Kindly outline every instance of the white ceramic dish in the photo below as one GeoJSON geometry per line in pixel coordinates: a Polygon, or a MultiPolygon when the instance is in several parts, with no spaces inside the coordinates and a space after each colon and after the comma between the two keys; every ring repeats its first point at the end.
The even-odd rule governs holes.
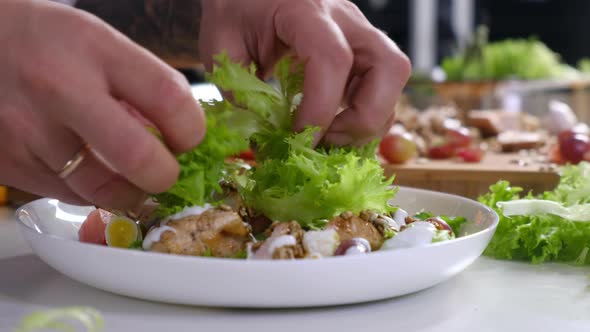
{"type": "Polygon", "coordinates": [[[335,257],[315,260],[281,261],[256,261],[180,256],[111,248],[77,242],[77,230],[92,208],[67,205],[51,199],[40,199],[21,207],[17,212],[23,234],[35,253],[50,266],[73,279],[96,288],[141,299],[181,304],[232,307],[301,307],[350,304],[394,297],[418,291],[440,283],[462,271],[481,255],[497,227],[498,217],[493,211],[474,201],[451,195],[401,187],[394,202],[411,213],[426,209],[436,214],[461,215],[470,219],[463,229],[471,234],[453,240],[416,248],[376,252],[362,256],[335,257]]]}

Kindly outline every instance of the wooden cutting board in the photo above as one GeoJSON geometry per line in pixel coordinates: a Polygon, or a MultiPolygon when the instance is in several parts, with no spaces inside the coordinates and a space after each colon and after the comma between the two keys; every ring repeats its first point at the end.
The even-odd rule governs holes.
{"type": "Polygon", "coordinates": [[[500,180],[507,180],[514,186],[522,187],[527,191],[540,192],[553,189],[559,181],[558,169],[537,161],[538,157],[531,156],[526,157],[516,154],[502,154],[488,153],[480,163],[463,163],[450,160],[429,160],[425,162],[414,160],[402,165],[383,164],[387,176],[395,175],[394,184],[456,194],[473,199],[488,191],[489,186],[500,180]],[[524,164],[517,164],[516,160],[523,160],[524,164]]]}

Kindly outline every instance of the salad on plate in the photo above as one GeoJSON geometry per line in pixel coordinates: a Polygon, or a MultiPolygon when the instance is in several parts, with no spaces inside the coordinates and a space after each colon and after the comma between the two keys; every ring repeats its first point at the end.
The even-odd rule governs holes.
{"type": "Polygon", "coordinates": [[[154,194],[139,215],[96,208],[79,229],[79,241],[114,247],[182,255],[256,259],[302,259],[359,254],[426,245],[455,238],[465,218],[433,215],[427,212],[410,215],[401,208],[389,204],[397,190],[392,185],[393,178],[386,178],[376,156],[377,141],[361,147],[314,147],[314,140],[319,128],[308,128],[298,134],[292,131],[293,117],[302,98],[303,66],[287,56],[275,66],[276,83],[268,83],[258,78],[255,66],[246,67],[232,61],[223,53],[216,57],[216,64],[207,79],[231,95],[231,100],[202,100],[207,122],[207,134],[198,147],[177,157],[181,170],[178,180],[167,192],[154,194]]]}

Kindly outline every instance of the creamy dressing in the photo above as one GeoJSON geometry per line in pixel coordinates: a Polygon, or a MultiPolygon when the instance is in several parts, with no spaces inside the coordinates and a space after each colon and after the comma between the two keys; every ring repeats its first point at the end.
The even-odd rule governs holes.
{"type": "Polygon", "coordinates": [[[247,255],[247,259],[252,259],[254,255],[254,253],[252,249],[253,243],[247,243],[246,248],[247,255]]]}
{"type": "Polygon", "coordinates": [[[294,236],[290,235],[282,235],[280,236],[272,237],[268,238],[256,252],[252,255],[251,259],[271,259],[276,249],[286,246],[296,245],[297,242],[294,236]]]}
{"type": "Polygon", "coordinates": [[[391,249],[408,248],[424,246],[430,244],[436,232],[436,227],[427,222],[413,222],[407,227],[392,238],[384,242],[382,249],[389,250],[391,249]]]}
{"type": "Polygon", "coordinates": [[[164,225],[161,225],[161,226],[153,229],[148,232],[144,240],[143,241],[142,246],[144,250],[149,250],[154,242],[159,242],[162,234],[167,231],[171,231],[175,233],[177,233],[175,229],[169,226],[164,225]]]}
{"type": "Polygon", "coordinates": [[[296,245],[297,242],[294,236],[290,235],[282,235],[275,238],[271,241],[269,246],[268,249],[271,255],[274,254],[274,251],[279,248],[286,246],[289,246],[296,245]]]}
{"type": "Polygon", "coordinates": [[[162,221],[165,223],[171,220],[177,220],[190,216],[200,215],[201,214],[207,210],[208,210],[214,207],[209,204],[205,204],[204,206],[196,206],[186,207],[181,211],[166,218],[162,221]]]}
{"type": "Polygon", "coordinates": [[[154,243],[160,241],[162,234],[166,231],[171,231],[177,233],[175,229],[171,227],[166,225],[170,221],[174,220],[178,220],[190,216],[194,216],[199,215],[210,209],[214,207],[209,204],[205,204],[204,206],[197,206],[185,207],[184,209],[177,213],[169,216],[160,222],[160,226],[156,228],[151,229],[147,234],[143,241],[142,246],[144,250],[149,250],[154,243]]]}
{"type": "Polygon", "coordinates": [[[406,225],[405,218],[408,217],[409,214],[404,210],[400,208],[398,208],[394,214],[393,219],[397,224],[400,227],[406,225]]]}

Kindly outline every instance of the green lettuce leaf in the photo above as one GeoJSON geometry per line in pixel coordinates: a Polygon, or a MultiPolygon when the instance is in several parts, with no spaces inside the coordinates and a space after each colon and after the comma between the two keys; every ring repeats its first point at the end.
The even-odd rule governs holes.
{"type": "Polygon", "coordinates": [[[518,79],[526,80],[560,78],[575,78],[580,76],[580,72],[574,68],[562,62],[561,56],[550,49],[542,42],[533,38],[527,39],[508,39],[500,41],[490,42],[486,40],[476,41],[480,44],[474,44],[454,56],[444,58],[441,63],[441,67],[445,71],[448,80],[455,81],[471,80],[475,81],[482,80],[495,80],[518,79]],[[473,56],[467,51],[472,51],[473,46],[477,48],[477,56],[473,56]]]}
{"type": "MultiPolygon", "coordinates": [[[[458,216],[452,216],[440,215],[438,217],[445,221],[451,228],[456,236],[459,236],[462,227],[467,221],[466,217],[458,216]]],[[[421,219],[419,220],[424,220],[435,216],[434,214],[428,211],[422,210],[414,215],[414,218],[421,219]]]]}
{"type": "MultiPolygon", "coordinates": [[[[295,220],[308,227],[312,227],[323,220],[328,219],[344,211],[351,211],[355,213],[368,209],[387,212],[394,208],[387,203],[395,196],[395,190],[391,186],[393,179],[385,179],[382,168],[375,158],[362,157],[366,152],[364,148],[359,150],[348,148],[313,149],[312,145],[314,129],[309,129],[301,133],[292,135],[287,141],[289,152],[286,159],[267,159],[235,181],[239,184],[239,190],[248,205],[273,220],[284,221],[295,220]]],[[[366,151],[375,151],[376,145],[372,144],[366,151]]]]}
{"type": "Polygon", "coordinates": [[[201,206],[210,201],[213,194],[221,191],[220,182],[224,175],[226,167],[226,158],[248,149],[248,141],[243,134],[249,131],[247,121],[236,121],[233,115],[238,113],[229,103],[221,102],[202,103],[206,112],[207,130],[206,134],[200,145],[191,151],[181,154],[176,158],[180,165],[180,174],[176,183],[168,191],[154,195],[154,199],[159,203],[156,213],[161,216],[167,216],[175,213],[188,206],[201,206]],[[232,124],[231,130],[228,123],[232,124]]]}
{"type": "Polygon", "coordinates": [[[60,330],[66,332],[72,332],[76,331],[75,326],[72,321],[77,321],[81,323],[88,332],[97,332],[102,330],[104,326],[104,321],[100,312],[92,308],[86,307],[68,307],[64,308],[54,309],[33,312],[22,319],[20,325],[14,332],[32,332],[46,330],[50,329],[55,330],[60,330]]]}
{"type": "MultiPolygon", "coordinates": [[[[507,181],[500,181],[490,187],[490,192],[480,197],[479,201],[493,209],[499,214],[500,218],[496,233],[483,254],[496,258],[529,261],[533,263],[539,263],[551,261],[566,262],[576,264],[590,264],[587,253],[590,246],[590,223],[573,220],[539,210],[535,211],[524,211],[518,215],[507,216],[503,212],[502,206],[518,203],[522,199],[538,199],[529,194],[521,198],[522,189],[517,187],[511,187],[507,181]]],[[[560,183],[554,191],[549,191],[537,196],[547,199],[553,199],[558,205],[566,206],[567,202],[578,202],[584,200],[570,199],[577,196],[577,190],[583,191],[590,179],[586,175],[585,170],[589,165],[583,163],[578,166],[568,166],[561,177],[560,183]],[[565,188],[574,188],[570,195],[565,188]]]]}
{"type": "Polygon", "coordinates": [[[232,62],[226,53],[215,56],[216,64],[206,78],[232,97],[222,101],[203,102],[207,120],[207,133],[203,141],[197,148],[178,157],[181,168],[180,177],[172,189],[155,197],[160,204],[158,210],[161,215],[169,215],[187,206],[202,205],[210,201],[214,193],[220,191],[219,181],[224,177],[235,182],[241,195],[248,206],[274,220],[285,221],[295,220],[310,228],[317,227],[333,216],[345,211],[359,212],[366,209],[388,212],[393,209],[388,203],[396,194],[391,185],[393,178],[387,179],[375,156],[377,141],[363,147],[331,148],[314,148],[312,142],[317,128],[309,128],[300,134],[292,131],[293,114],[302,97],[304,67],[289,57],[282,58],[275,67],[275,77],[278,81],[278,87],[258,79],[255,67],[232,62]],[[245,173],[231,172],[232,167],[226,164],[226,158],[246,149],[251,142],[254,146],[257,165],[245,173]]]}
{"type": "Polygon", "coordinates": [[[257,160],[272,158],[284,158],[288,150],[285,139],[292,134],[292,123],[293,111],[297,104],[296,95],[301,92],[303,80],[303,66],[293,66],[293,60],[289,57],[283,57],[275,67],[275,75],[279,80],[281,87],[277,88],[259,79],[256,75],[256,68],[252,65],[247,69],[240,64],[232,62],[227,55],[223,53],[215,57],[217,63],[211,73],[206,76],[208,80],[232,96],[232,102],[225,102],[235,110],[226,122],[232,129],[236,124],[240,127],[249,129],[249,132],[241,132],[256,144],[256,156],[257,160]]]}
{"type": "Polygon", "coordinates": [[[579,222],[590,222],[590,204],[578,204],[565,207],[563,204],[554,201],[533,199],[523,199],[504,202],[498,202],[498,207],[502,209],[503,215],[508,216],[527,215],[531,216],[546,215],[548,214],[558,216],[565,219],[573,220],[579,222]]]}
{"type": "Polygon", "coordinates": [[[581,204],[590,203],[590,179],[590,167],[590,163],[584,162],[577,165],[566,165],[561,172],[559,184],[557,186],[554,190],[543,193],[542,198],[548,200],[554,201],[562,203],[566,206],[581,204]]]}
{"type": "Polygon", "coordinates": [[[432,243],[434,243],[446,241],[454,239],[455,237],[452,233],[447,230],[436,230],[434,235],[432,239],[432,243]]]}

